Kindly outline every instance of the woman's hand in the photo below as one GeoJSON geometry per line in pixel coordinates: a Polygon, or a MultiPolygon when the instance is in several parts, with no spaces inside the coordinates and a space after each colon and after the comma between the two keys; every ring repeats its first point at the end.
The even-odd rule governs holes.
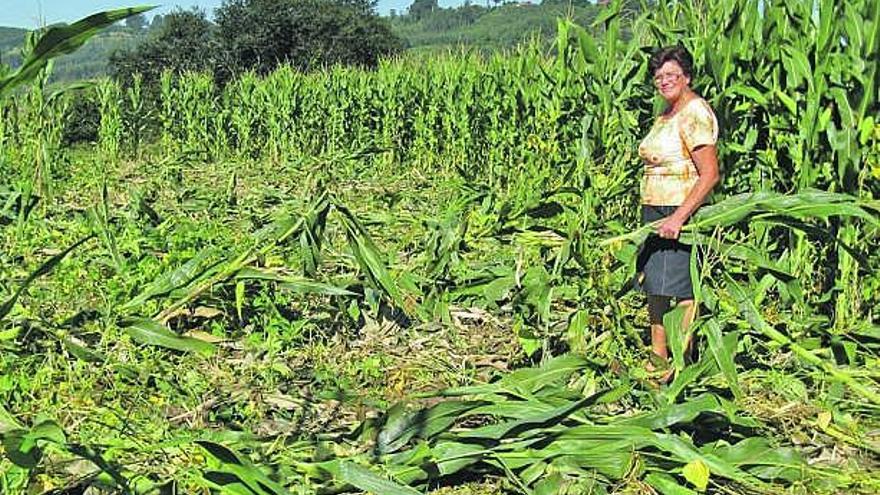
{"type": "Polygon", "coordinates": [[[679,237],[684,221],[679,219],[676,215],[672,215],[665,218],[656,230],[659,237],[667,239],[676,239],[679,237]]]}
{"type": "Polygon", "coordinates": [[[673,214],[665,218],[657,229],[658,237],[669,239],[678,239],[683,225],[703,202],[710,192],[719,181],[719,172],[715,145],[704,145],[696,148],[691,152],[691,156],[697,169],[699,177],[696,183],[682,204],[677,208],[673,214]]]}

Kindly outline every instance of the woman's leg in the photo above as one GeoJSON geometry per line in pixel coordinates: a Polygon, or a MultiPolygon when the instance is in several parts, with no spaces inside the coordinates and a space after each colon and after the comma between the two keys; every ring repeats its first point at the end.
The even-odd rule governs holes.
{"type": "Polygon", "coordinates": [[[647,297],[648,305],[649,319],[651,330],[651,340],[653,353],[663,359],[668,359],[668,355],[666,333],[663,324],[663,317],[668,310],[670,305],[670,298],[666,296],[658,296],[650,295],[647,297]]]}

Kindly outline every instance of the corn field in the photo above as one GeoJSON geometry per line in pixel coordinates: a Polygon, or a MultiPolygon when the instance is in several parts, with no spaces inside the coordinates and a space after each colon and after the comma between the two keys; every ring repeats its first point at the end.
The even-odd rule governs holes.
{"type": "MultiPolygon", "coordinates": [[[[0,493],[221,493],[259,495],[365,492],[377,494],[824,494],[880,492],[880,240],[880,3],[876,0],[658,0],[633,13],[614,0],[589,27],[561,18],[552,50],[534,43],[488,57],[460,50],[432,59],[411,55],[384,61],[376,70],[336,67],[306,74],[284,67],[264,77],[246,73],[222,87],[208,74],[165,75],[155,87],[104,80],[57,90],[45,84],[52,64],[33,69],[28,86],[8,90],[28,66],[0,81],[0,437],[0,493]],[[700,316],[685,332],[678,309],[666,315],[674,381],[659,387],[646,368],[648,323],[644,296],[631,289],[637,250],[653,227],[638,225],[639,142],[663,104],[650,84],[646,61],[653,47],[681,42],[695,57],[693,87],[713,106],[720,122],[719,163],[724,179],[682,233],[695,247],[690,269],[700,316]],[[75,98],[88,99],[100,114],[95,143],[67,146],[63,138],[75,98]],[[686,332],[695,337],[695,352],[685,352],[686,332]]],[[[110,14],[104,25],[131,13],[110,14]]]]}

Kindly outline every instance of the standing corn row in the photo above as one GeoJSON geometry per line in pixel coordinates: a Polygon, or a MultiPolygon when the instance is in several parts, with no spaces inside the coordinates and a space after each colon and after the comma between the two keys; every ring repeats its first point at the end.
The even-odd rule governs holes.
{"type": "Polygon", "coordinates": [[[105,160],[114,161],[119,157],[121,149],[125,125],[123,121],[121,91],[120,85],[110,80],[103,80],[96,85],[96,93],[99,100],[100,118],[98,133],[98,142],[100,153],[105,160]]]}
{"type": "MultiPolygon", "coordinates": [[[[457,167],[509,192],[512,182],[543,178],[560,183],[563,176],[585,184],[591,177],[617,183],[637,165],[631,151],[653,112],[645,71],[646,48],[681,41],[695,54],[697,73],[694,85],[714,106],[722,123],[725,144],[720,150],[726,192],[771,188],[784,191],[805,187],[853,189],[864,162],[859,136],[873,125],[872,114],[877,110],[876,64],[864,63],[878,57],[878,2],[859,0],[847,3],[837,16],[833,2],[778,1],[725,0],[717,2],[656,2],[640,20],[628,20],[632,37],[624,38],[623,15],[603,15],[594,33],[561,21],[556,54],[549,58],[538,44],[486,59],[472,53],[386,61],[375,71],[334,68],[306,75],[284,67],[263,79],[248,73],[224,88],[216,88],[209,76],[162,77],[159,110],[161,144],[166,151],[184,147],[207,148],[212,155],[282,158],[288,154],[317,154],[374,147],[389,151],[376,162],[395,166],[406,162],[425,169],[457,167]],[[706,21],[721,28],[707,30],[706,21]]],[[[103,85],[102,148],[117,155],[120,141],[116,89],[103,85]]]]}

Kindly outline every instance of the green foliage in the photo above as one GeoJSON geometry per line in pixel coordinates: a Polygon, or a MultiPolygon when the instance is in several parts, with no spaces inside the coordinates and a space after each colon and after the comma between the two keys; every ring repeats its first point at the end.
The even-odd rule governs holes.
{"type": "Polygon", "coordinates": [[[415,20],[419,20],[426,17],[439,10],[439,6],[437,0],[414,0],[407,9],[407,14],[415,20]]]}
{"type": "MultiPolygon", "coordinates": [[[[620,481],[632,471],[666,473],[681,470],[683,478],[704,490],[710,475],[728,479],[752,490],[762,491],[770,488],[766,481],[788,477],[795,480],[804,468],[802,459],[790,449],[772,447],[760,440],[748,439],[731,446],[723,442],[713,442],[697,447],[688,436],[663,433],[668,428],[681,428],[693,422],[702,414],[715,413],[731,424],[742,425],[754,424],[754,420],[733,413],[724,399],[708,394],[649,413],[636,410],[630,417],[604,415],[603,411],[622,397],[618,390],[603,390],[590,394],[582,394],[566,386],[573,375],[590,372],[591,363],[571,356],[563,356],[550,361],[542,367],[522,369],[495,384],[447,392],[452,395],[469,395],[467,400],[440,403],[429,408],[408,412],[396,407],[378,421],[370,422],[357,432],[359,441],[376,441],[377,453],[373,461],[400,481],[412,484],[439,476],[446,477],[465,469],[494,472],[508,477],[518,492],[533,490],[557,493],[565,486],[592,483],[595,489],[602,489],[606,481],[620,481]],[[492,416],[493,423],[473,428],[449,427],[484,415],[492,416]],[[769,465],[786,471],[782,477],[780,471],[770,474],[769,465]]],[[[367,487],[350,482],[338,469],[327,469],[341,461],[319,463],[320,471],[303,464],[297,469],[308,475],[327,472],[338,481],[351,483],[362,489],[367,487]]],[[[649,483],[661,490],[675,484],[672,477],[648,476],[649,483]]]]}
{"type": "Polygon", "coordinates": [[[393,35],[386,21],[375,15],[369,3],[337,0],[238,0],[224,3],[214,14],[216,25],[208,20],[205,12],[197,9],[186,11],[179,10],[166,15],[151,28],[147,40],[133,49],[116,52],[110,59],[113,77],[130,84],[135,74],[141,74],[148,88],[155,87],[163,72],[168,71],[178,74],[189,72],[211,72],[220,80],[228,80],[246,71],[255,71],[264,75],[282,64],[289,64],[299,69],[308,70],[336,64],[342,64],[372,67],[382,58],[400,51],[400,41],[393,35]]]}
{"type": "Polygon", "coordinates": [[[99,104],[93,90],[73,92],[65,124],[63,137],[65,145],[71,145],[81,143],[93,143],[97,141],[101,117],[99,104]]]}
{"type": "Polygon", "coordinates": [[[400,43],[385,20],[374,14],[366,3],[331,0],[230,0],[217,9],[215,15],[220,43],[226,57],[223,69],[226,74],[238,74],[249,69],[263,75],[285,62],[303,71],[338,64],[368,67],[375,67],[381,58],[395,54],[400,48],[400,43]]]}
{"type": "Polygon", "coordinates": [[[177,10],[164,16],[160,27],[151,30],[146,40],[133,48],[114,52],[110,58],[111,76],[129,85],[136,74],[140,74],[149,85],[156,85],[163,71],[169,70],[178,74],[190,71],[211,71],[219,64],[220,48],[214,36],[214,26],[207,18],[203,10],[194,9],[189,11],[177,10]]]}
{"type": "MultiPolygon", "coordinates": [[[[35,99],[38,117],[44,117],[44,106],[58,94],[49,97],[46,103],[44,99],[42,84],[45,84],[45,70],[54,58],[74,51],[103,28],[132,15],[149,10],[151,7],[138,7],[97,13],[80,20],[69,26],[54,26],[28,38],[28,49],[20,66],[11,71],[7,70],[0,76],[0,105],[4,104],[4,97],[11,93],[16,87],[24,85],[43,76],[43,80],[30,95],[35,99]]],[[[4,320],[12,310],[17,301],[36,280],[52,271],[67,255],[91,237],[84,237],[59,253],[53,256],[28,275],[13,291],[10,297],[0,305],[0,323],[4,320]]],[[[46,180],[44,176],[51,173],[44,168],[52,165],[38,160],[33,166],[33,182],[26,185],[25,193],[20,193],[12,198],[23,198],[23,205],[29,206],[32,189],[35,185],[44,191],[46,180]]],[[[45,159],[49,153],[42,136],[38,135],[33,141],[38,150],[38,159],[45,159]]],[[[40,133],[45,133],[53,141],[58,141],[59,133],[47,129],[39,120],[40,133]]]]}

